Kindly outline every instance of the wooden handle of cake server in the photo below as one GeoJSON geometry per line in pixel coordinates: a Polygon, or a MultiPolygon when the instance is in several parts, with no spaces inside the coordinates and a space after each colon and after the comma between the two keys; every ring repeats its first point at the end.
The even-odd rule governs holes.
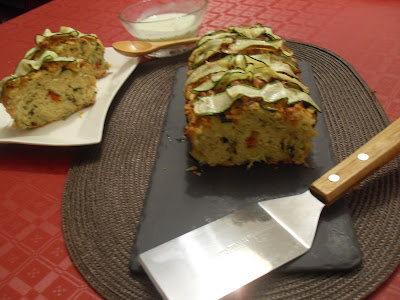
{"type": "Polygon", "coordinates": [[[315,196],[329,205],[333,203],[355,185],[372,173],[377,169],[396,157],[400,152],[400,118],[399,118],[348,157],[318,179],[310,186],[310,190],[315,196]]]}

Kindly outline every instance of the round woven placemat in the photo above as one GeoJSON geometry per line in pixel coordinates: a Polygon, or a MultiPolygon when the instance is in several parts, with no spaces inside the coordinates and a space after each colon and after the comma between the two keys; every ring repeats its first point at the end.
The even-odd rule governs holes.
{"type": "MultiPolygon", "coordinates": [[[[139,65],[120,90],[109,111],[104,130],[104,137],[101,144],[80,148],[68,175],[64,193],[62,211],[64,237],[71,259],[84,278],[99,294],[108,299],[159,299],[160,297],[146,275],[132,275],[129,270],[130,253],[138,226],[152,168],[156,158],[159,139],[176,70],[186,64],[187,56],[183,56],[149,61],[139,65]]],[[[363,263],[356,269],[346,272],[295,274],[272,273],[255,281],[227,298],[242,299],[360,299],[371,293],[393,272],[400,260],[400,160],[395,159],[366,180],[347,197],[351,206],[352,217],[363,255],[363,263]]],[[[288,40],[289,47],[294,50],[296,58],[312,63],[315,79],[323,100],[324,113],[336,157],[339,162],[350,154],[389,124],[387,117],[373,93],[352,67],[345,61],[329,51],[313,45],[288,40]]]]}

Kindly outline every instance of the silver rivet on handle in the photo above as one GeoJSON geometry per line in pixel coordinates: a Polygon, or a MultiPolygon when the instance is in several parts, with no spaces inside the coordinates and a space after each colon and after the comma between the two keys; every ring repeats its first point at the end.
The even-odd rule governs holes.
{"type": "Polygon", "coordinates": [[[369,155],[365,153],[362,153],[358,154],[357,158],[360,160],[365,161],[369,159],[369,155]]]}
{"type": "Polygon", "coordinates": [[[331,174],[328,178],[328,180],[332,182],[336,182],[340,180],[340,176],[336,174],[331,174]]]}

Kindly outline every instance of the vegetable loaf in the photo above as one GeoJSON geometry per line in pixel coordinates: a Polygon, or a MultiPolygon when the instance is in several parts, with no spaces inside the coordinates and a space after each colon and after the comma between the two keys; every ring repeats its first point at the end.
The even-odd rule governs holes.
{"type": "Polygon", "coordinates": [[[295,164],[306,164],[306,159],[312,146],[311,141],[318,134],[314,127],[317,121],[317,113],[320,109],[310,96],[308,87],[301,83],[298,63],[283,39],[273,33],[271,28],[258,24],[249,26],[233,26],[225,30],[213,31],[201,37],[189,58],[188,66],[189,70],[185,88],[185,112],[188,122],[185,133],[192,145],[191,155],[202,164],[229,166],[246,164],[251,165],[256,162],[295,164]]]}
{"type": "Polygon", "coordinates": [[[0,88],[0,99],[9,115],[14,119],[14,124],[20,128],[25,129],[39,127],[58,120],[64,119],[73,113],[87,106],[94,104],[96,99],[96,79],[94,71],[90,64],[81,59],[62,57],[51,51],[46,51],[36,60],[23,59],[19,64],[14,75],[4,78],[1,83],[0,88]]]}
{"type": "Polygon", "coordinates": [[[104,77],[107,71],[110,67],[110,64],[104,58],[105,49],[100,39],[94,34],[84,34],[70,27],[61,26],[59,32],[53,33],[50,29],[46,29],[43,34],[39,34],[35,36],[35,40],[36,46],[28,51],[25,55],[25,58],[34,60],[40,57],[44,51],[49,50],[56,52],[60,56],[80,58],[91,64],[95,72],[96,78],[104,77]]]}

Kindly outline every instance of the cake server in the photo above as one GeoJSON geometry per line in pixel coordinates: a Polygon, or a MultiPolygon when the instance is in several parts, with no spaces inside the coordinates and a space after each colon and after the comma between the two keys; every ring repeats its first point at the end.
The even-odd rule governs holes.
{"type": "Polygon", "coordinates": [[[298,195],[269,200],[261,201],[194,230],[140,254],[138,258],[139,262],[158,290],[163,298],[172,300],[185,299],[218,299],[230,293],[307,252],[312,246],[322,209],[333,203],[368,175],[394,158],[400,153],[400,119],[398,119],[351,155],[311,184],[308,191],[298,195]]]}

